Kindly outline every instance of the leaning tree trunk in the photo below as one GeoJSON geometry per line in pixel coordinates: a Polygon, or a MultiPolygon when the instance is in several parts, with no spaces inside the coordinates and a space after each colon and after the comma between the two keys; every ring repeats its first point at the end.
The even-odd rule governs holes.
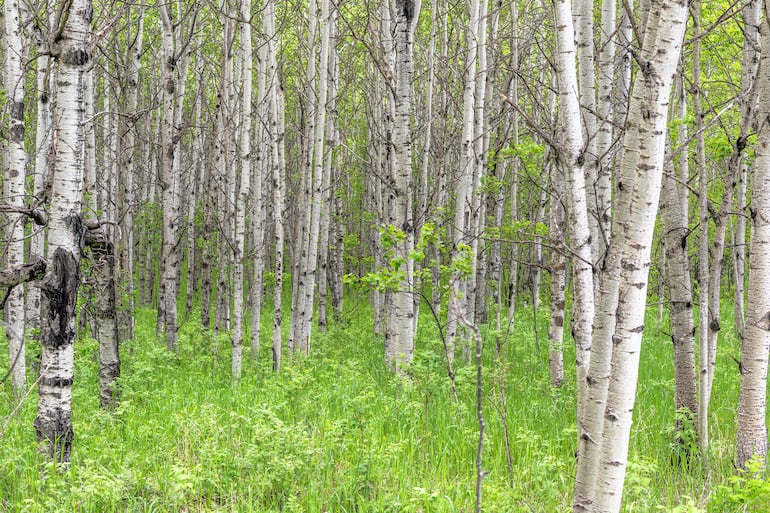
{"type": "MultiPolygon", "coordinates": [[[[24,110],[25,106],[24,79],[22,67],[23,55],[23,43],[19,0],[6,0],[4,4],[5,40],[5,81],[6,107],[10,112],[7,146],[7,196],[9,205],[20,209],[24,208],[26,154],[24,146],[25,140],[25,131],[24,110]]],[[[26,380],[26,367],[24,346],[25,334],[25,312],[24,287],[18,286],[10,289],[5,306],[7,317],[5,331],[9,354],[11,386],[16,395],[24,392],[26,380]]],[[[24,262],[24,216],[19,213],[10,213],[6,218],[10,226],[4,231],[9,240],[7,248],[7,264],[14,267],[24,262]]]]}
{"type": "Polygon", "coordinates": [[[85,76],[90,65],[91,56],[88,42],[90,38],[92,9],[90,0],[74,0],[65,6],[69,9],[63,16],[66,21],[56,42],[57,67],[56,74],[56,101],[54,113],[54,140],[56,144],[53,160],[51,201],[47,240],[49,256],[47,272],[42,284],[42,356],[39,382],[38,413],[34,423],[38,441],[44,441],[50,456],[64,462],[69,462],[73,437],[71,409],[74,357],[73,344],[75,333],[77,294],[80,280],[79,261],[84,228],[81,218],[84,163],[83,146],[84,100],[85,76]]]}
{"type": "MultiPolygon", "coordinates": [[[[770,347],[770,120],[765,114],[759,121],[752,181],[751,226],[749,276],[747,295],[746,329],[743,343],[738,414],[737,449],[737,465],[743,468],[752,457],[758,458],[764,468],[768,449],[768,439],[766,423],[766,389],[768,366],[768,351],[770,347]]],[[[758,84],[759,112],[764,113],[770,112],[770,73],[764,71],[760,74],[758,84]]],[[[762,44],[760,69],[767,70],[770,65],[770,22],[766,14],[761,24],[761,40],[762,44]]],[[[770,9],[770,0],[765,0],[765,13],[770,9]]]]}
{"type": "MultiPolygon", "coordinates": [[[[590,443],[583,446],[593,451],[599,446],[598,467],[582,468],[579,464],[576,482],[593,481],[593,487],[576,492],[573,510],[616,513],[620,510],[627,459],[639,364],[652,241],[662,180],[667,117],[671,87],[679,59],[687,17],[687,2],[667,2],[658,0],[652,9],[639,59],[645,64],[638,72],[630,103],[618,180],[618,189],[607,263],[600,281],[599,298],[588,377],[598,396],[587,401],[591,417],[598,420],[599,429],[590,443]],[[606,401],[601,401],[602,389],[606,386],[606,401]],[[611,353],[611,367],[606,367],[606,361],[611,353]]],[[[587,418],[579,418],[578,422],[581,426],[587,418]]]]}

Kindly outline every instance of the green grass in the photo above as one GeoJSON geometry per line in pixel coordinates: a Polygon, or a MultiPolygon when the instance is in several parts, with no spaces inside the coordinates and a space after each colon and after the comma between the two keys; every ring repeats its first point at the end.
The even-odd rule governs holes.
{"type": "MultiPolygon", "coordinates": [[[[230,379],[229,345],[224,338],[216,345],[198,323],[198,311],[181,324],[179,356],[170,355],[154,335],[153,312],[139,311],[135,340],[123,344],[122,402],[115,412],[98,409],[96,342],[87,338],[77,341],[73,418],[76,436],[71,468],[57,471],[37,450],[32,426],[37,397],[32,393],[0,442],[0,511],[61,512],[241,511],[246,512],[471,512],[474,505],[476,432],[475,368],[457,368],[458,405],[452,400],[440,343],[427,315],[418,332],[418,350],[408,383],[384,370],[382,341],[371,335],[371,312],[360,305],[321,336],[316,333],[312,356],[285,358],[283,372],[277,377],[270,371],[268,316],[263,319],[263,349],[258,365],[247,364],[239,384],[230,379]]],[[[568,512],[575,464],[574,351],[566,349],[567,383],[559,392],[549,389],[547,371],[547,310],[538,320],[540,340],[537,352],[530,313],[520,309],[520,322],[505,344],[505,368],[493,366],[494,333],[485,330],[485,410],[487,437],[484,449],[484,510],[491,512],[568,512]],[[499,388],[504,375],[513,472],[508,471],[504,446],[499,388]]],[[[672,464],[673,378],[671,342],[650,320],[645,336],[624,506],[626,512],[667,511],[697,511],[710,503],[710,511],[766,511],[769,489],[761,479],[731,482],[738,386],[737,342],[731,335],[730,319],[725,319],[711,411],[712,447],[708,472],[696,461],[685,468],[672,464]]],[[[0,420],[4,421],[14,406],[7,383],[0,391],[0,420]]],[[[0,342],[0,369],[7,369],[7,350],[0,342]]]]}

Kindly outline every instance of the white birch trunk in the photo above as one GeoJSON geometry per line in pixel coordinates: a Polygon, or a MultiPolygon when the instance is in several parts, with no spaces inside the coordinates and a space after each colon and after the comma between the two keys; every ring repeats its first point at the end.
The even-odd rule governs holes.
{"type": "Polygon", "coordinates": [[[621,44],[617,32],[617,0],[601,0],[601,19],[600,42],[598,58],[598,95],[597,108],[598,122],[595,147],[597,172],[594,191],[598,224],[598,258],[602,258],[606,250],[606,240],[610,233],[611,210],[611,200],[612,194],[611,183],[612,173],[613,121],[615,94],[614,88],[616,79],[616,48],[621,44]]]}
{"type": "Polygon", "coordinates": [[[158,318],[159,332],[164,333],[169,351],[177,352],[177,310],[176,306],[177,292],[178,255],[176,246],[177,242],[180,207],[179,188],[177,183],[180,179],[175,157],[177,142],[175,130],[175,115],[177,88],[177,61],[179,57],[176,47],[176,26],[172,17],[172,5],[166,3],[158,4],[162,33],[162,75],[163,93],[160,135],[161,145],[161,159],[160,184],[162,191],[163,229],[163,240],[161,254],[161,286],[162,292],[159,302],[159,314],[158,318]]]}
{"type": "MultiPolygon", "coordinates": [[[[459,255],[460,246],[468,242],[466,232],[470,224],[468,208],[472,194],[472,182],[474,167],[474,128],[475,102],[478,56],[480,0],[472,0],[468,5],[469,22],[466,32],[466,55],[463,84],[462,150],[460,157],[460,166],[456,184],[452,259],[459,255]]],[[[454,355],[458,324],[456,311],[449,307],[446,330],[448,359],[452,359],[454,355]]],[[[465,291],[465,281],[457,272],[451,278],[449,304],[461,306],[465,291]]]]}
{"type": "Polygon", "coordinates": [[[393,292],[386,329],[385,358],[389,367],[402,374],[412,361],[414,349],[414,329],[413,324],[414,308],[412,296],[414,287],[410,254],[414,246],[414,223],[412,213],[413,184],[412,167],[411,123],[413,92],[413,28],[419,16],[419,3],[412,0],[395,0],[394,18],[396,70],[395,85],[395,112],[393,138],[394,164],[390,191],[390,223],[403,233],[403,238],[397,242],[394,248],[394,261],[401,261],[403,270],[397,291],[393,292]]]}
{"type": "Polygon", "coordinates": [[[583,142],[584,146],[582,155],[588,217],[592,262],[597,262],[604,249],[603,236],[600,232],[600,215],[595,190],[598,178],[596,99],[596,80],[594,46],[594,0],[574,0],[574,24],[576,47],[579,100],[581,108],[580,116],[582,120],[583,130],[583,142]]]}
{"type": "MultiPolygon", "coordinates": [[[[47,54],[49,50],[47,40],[38,34],[38,44],[40,54],[36,61],[37,65],[37,116],[35,136],[35,143],[33,193],[37,205],[41,201],[49,171],[49,150],[52,139],[51,112],[51,100],[53,96],[52,59],[47,54]]],[[[39,339],[41,294],[38,284],[28,284],[26,295],[26,324],[32,335],[33,339],[39,339]]],[[[45,250],[45,234],[42,227],[36,227],[30,238],[30,255],[43,257],[45,250]]]]}
{"type": "MultiPolygon", "coordinates": [[[[22,66],[24,40],[22,36],[21,13],[18,0],[5,0],[3,7],[5,46],[5,79],[6,109],[10,112],[7,145],[7,203],[13,207],[24,208],[25,182],[27,156],[24,148],[25,138],[25,106],[24,79],[22,66]]],[[[10,290],[5,307],[7,318],[5,330],[11,368],[10,383],[14,394],[20,395],[25,391],[26,385],[25,336],[25,302],[23,286],[15,286],[10,290]]],[[[5,233],[9,240],[7,247],[7,266],[14,266],[24,264],[24,227],[25,219],[23,215],[11,213],[5,217],[9,225],[5,233]]]]}
{"type": "Polygon", "coordinates": [[[550,302],[551,308],[549,334],[549,371],[550,385],[555,388],[560,387],[564,379],[563,350],[563,344],[567,279],[567,260],[563,250],[566,222],[563,202],[564,188],[564,181],[563,172],[560,166],[554,164],[551,168],[551,193],[549,219],[549,232],[551,243],[550,268],[550,302]]]}
{"type": "MultiPolygon", "coordinates": [[[[584,168],[585,158],[575,56],[575,37],[568,0],[558,0],[553,4],[557,29],[557,47],[558,55],[557,66],[559,121],[559,147],[556,165],[561,166],[565,175],[567,191],[567,214],[570,227],[570,243],[574,254],[572,265],[574,279],[573,308],[575,318],[572,325],[572,331],[576,346],[576,366],[578,398],[577,415],[582,418],[589,386],[587,376],[591,347],[591,326],[594,314],[593,260],[584,168]]],[[[593,437],[589,434],[588,440],[580,422],[579,433],[581,443],[579,449],[579,463],[583,455],[585,442],[593,437]]]]}
{"type": "Polygon", "coordinates": [[[737,449],[737,465],[742,468],[753,457],[758,458],[764,468],[766,462],[768,443],[766,420],[766,390],[768,366],[768,352],[770,348],[770,121],[766,115],[770,110],[770,74],[765,71],[770,67],[770,21],[767,16],[770,8],[770,1],[765,0],[765,17],[761,24],[761,70],[757,84],[759,104],[758,112],[763,113],[759,120],[752,180],[751,227],[749,277],[747,295],[746,330],[743,343],[738,414],[737,449]]]}
{"type": "Polygon", "coordinates": [[[72,0],[63,16],[66,21],[57,42],[56,101],[54,113],[54,140],[52,188],[47,242],[49,258],[46,276],[41,285],[43,296],[42,356],[39,382],[38,413],[34,423],[38,441],[44,441],[50,456],[65,462],[69,462],[73,437],[71,409],[74,362],[73,342],[75,335],[75,320],[79,274],[80,245],[84,229],[81,219],[84,166],[83,144],[85,107],[84,102],[85,75],[91,60],[88,45],[92,10],[90,0],[72,0]]]}
{"type": "Polygon", "coordinates": [[[270,107],[270,160],[273,200],[273,209],[275,253],[275,284],[273,298],[274,305],[272,339],[272,350],[273,368],[276,373],[280,371],[282,352],[282,306],[284,250],[284,233],[283,216],[285,191],[284,172],[284,105],[282,97],[281,85],[278,80],[277,51],[275,24],[275,8],[276,0],[268,0],[264,10],[263,27],[268,60],[268,96],[270,107]]]}
{"type": "Polygon", "coordinates": [[[743,3],[742,11],[744,40],[741,70],[741,95],[739,102],[741,114],[740,131],[735,143],[735,149],[729,164],[736,169],[729,174],[735,177],[736,187],[736,212],[734,230],[734,272],[735,276],[734,297],[734,323],[736,332],[741,339],[744,333],[744,299],[746,224],[745,212],[746,208],[746,185],[747,175],[746,148],[748,131],[756,121],[757,95],[756,80],[760,57],[760,41],[759,32],[762,0],[749,0],[743,3]]]}
{"type": "MultiPolygon", "coordinates": [[[[662,237],[665,250],[665,271],[670,303],[672,338],[674,353],[675,409],[693,420],[697,409],[696,374],[693,305],[693,299],[687,238],[690,233],[688,210],[682,208],[682,204],[687,201],[689,191],[678,183],[675,176],[673,162],[667,159],[662,185],[660,209],[662,222],[662,237]]],[[[679,166],[686,166],[686,154],[682,153],[679,166]]]]}
{"type": "MultiPolygon", "coordinates": [[[[644,64],[637,77],[630,104],[619,177],[617,204],[611,244],[616,246],[618,266],[608,267],[606,272],[618,276],[617,284],[607,296],[617,297],[617,309],[611,313],[616,319],[615,329],[601,343],[594,337],[594,344],[612,352],[611,372],[605,412],[602,408],[605,420],[602,431],[600,464],[592,511],[617,513],[620,509],[626,468],[644,322],[647,283],[651,248],[662,178],[667,116],[671,87],[679,59],[687,18],[687,2],[661,2],[655,2],[647,28],[640,58],[644,64]]],[[[591,377],[600,377],[594,371],[592,358],[591,377]]]]}
{"type": "MultiPolygon", "coordinates": [[[[245,249],[246,229],[246,212],[252,178],[252,148],[251,144],[252,122],[251,106],[252,90],[252,67],[251,8],[248,0],[241,0],[239,7],[239,14],[241,29],[241,38],[239,55],[242,79],[241,102],[241,122],[238,127],[240,139],[239,157],[240,171],[240,186],[237,193],[235,209],[235,243],[233,292],[234,292],[232,347],[232,377],[236,380],[240,379],[242,364],[244,297],[244,266],[246,259],[245,249]]],[[[252,211],[259,212],[260,206],[252,204],[252,211]]]]}

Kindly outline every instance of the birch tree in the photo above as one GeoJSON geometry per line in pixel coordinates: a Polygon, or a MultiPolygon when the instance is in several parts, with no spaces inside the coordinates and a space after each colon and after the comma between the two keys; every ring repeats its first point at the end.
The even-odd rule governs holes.
{"type": "MultiPolygon", "coordinates": [[[[236,198],[235,213],[234,297],[232,347],[232,374],[234,379],[239,379],[241,374],[242,360],[244,300],[244,266],[246,258],[245,246],[246,232],[246,212],[252,178],[251,140],[252,126],[251,102],[252,92],[252,49],[251,26],[251,9],[249,0],[242,0],[239,5],[241,36],[239,56],[242,72],[241,111],[239,159],[240,169],[240,184],[236,198]]],[[[251,205],[255,212],[259,212],[260,205],[251,205]]]]}
{"type": "Polygon", "coordinates": [[[161,159],[160,182],[162,192],[163,220],[162,224],[163,236],[161,260],[161,284],[162,292],[159,304],[158,326],[160,332],[165,334],[167,348],[171,351],[177,351],[177,278],[179,262],[177,244],[180,209],[179,184],[180,178],[175,156],[178,139],[175,128],[176,115],[177,83],[176,70],[179,58],[177,47],[177,34],[178,24],[173,19],[172,4],[165,2],[158,4],[162,38],[162,77],[163,91],[162,114],[160,134],[161,146],[161,159]]]}
{"type": "MultiPolygon", "coordinates": [[[[576,317],[573,322],[572,330],[576,345],[577,382],[578,386],[578,415],[582,418],[588,390],[586,381],[591,345],[591,326],[594,310],[593,261],[588,213],[586,185],[584,170],[585,159],[578,88],[575,51],[575,36],[569,2],[565,0],[557,0],[554,4],[554,12],[557,29],[557,68],[559,123],[557,165],[561,166],[566,179],[567,197],[567,214],[570,226],[570,243],[574,256],[572,264],[574,280],[574,310],[576,317]]],[[[581,431],[579,452],[582,457],[586,437],[581,431]]]]}
{"type": "Polygon", "coordinates": [[[64,462],[69,462],[74,434],[72,425],[71,410],[74,357],[75,318],[79,277],[79,261],[84,228],[81,216],[84,166],[83,143],[83,128],[85,107],[83,97],[86,75],[91,59],[88,43],[91,33],[92,9],[90,0],[75,0],[61,5],[57,13],[59,33],[54,34],[56,62],[56,99],[54,113],[54,143],[50,216],[48,224],[48,268],[42,284],[42,352],[39,383],[38,413],[34,423],[38,441],[43,441],[50,456],[64,462]]]}
{"type": "MultiPolygon", "coordinates": [[[[764,469],[766,463],[768,440],[766,421],[766,390],[768,366],[768,352],[770,348],[770,257],[770,120],[766,115],[770,110],[770,74],[764,71],[759,76],[757,87],[759,103],[758,112],[766,114],[759,118],[752,178],[752,199],[750,209],[751,228],[749,274],[746,307],[746,324],[742,352],[737,440],[737,465],[742,468],[753,457],[758,459],[764,469]]],[[[770,2],[764,0],[765,15],[760,27],[761,53],[760,70],[770,69],[770,21],[767,15],[770,10],[770,2]]]]}
{"type": "MultiPolygon", "coordinates": [[[[25,99],[23,69],[24,41],[21,24],[21,12],[18,0],[4,1],[3,10],[5,45],[5,80],[6,104],[10,113],[7,146],[7,201],[9,206],[24,209],[26,164],[27,158],[24,146],[25,140],[25,99]]],[[[5,329],[11,367],[11,386],[15,394],[23,393],[26,385],[25,336],[25,304],[23,287],[13,287],[8,294],[5,310],[7,314],[7,323],[5,329]]],[[[21,265],[24,260],[24,215],[17,213],[11,213],[6,218],[8,222],[6,233],[9,239],[7,250],[7,264],[11,267],[21,265]]]]}
{"type": "Polygon", "coordinates": [[[579,418],[579,425],[591,421],[592,427],[580,438],[591,442],[581,444],[573,503],[573,511],[618,512],[621,504],[638,372],[652,240],[662,181],[666,125],[671,87],[679,58],[688,14],[686,2],[669,2],[653,0],[643,42],[637,60],[642,64],[632,89],[619,172],[611,235],[606,264],[600,283],[598,305],[594,326],[589,374],[591,393],[584,416],[579,418]]]}
{"type": "Polygon", "coordinates": [[[415,238],[412,210],[413,189],[411,127],[413,92],[413,28],[419,16],[420,2],[412,0],[394,0],[395,9],[393,18],[395,38],[395,110],[393,140],[394,164],[389,181],[389,225],[401,232],[393,248],[393,262],[400,262],[400,280],[388,309],[385,342],[385,358],[388,366],[402,373],[412,360],[414,348],[414,328],[413,324],[414,308],[412,296],[413,278],[412,252],[415,238]]]}

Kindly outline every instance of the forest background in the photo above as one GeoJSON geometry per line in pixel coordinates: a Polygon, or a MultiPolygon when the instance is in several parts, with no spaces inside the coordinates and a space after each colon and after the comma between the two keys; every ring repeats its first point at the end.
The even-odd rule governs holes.
{"type": "Polygon", "coordinates": [[[3,511],[764,511],[770,508],[770,485],[765,472],[767,363],[770,340],[770,85],[768,6],[762,0],[670,2],[441,0],[121,2],[4,0],[3,5],[3,286],[0,488],[3,511]]]}

